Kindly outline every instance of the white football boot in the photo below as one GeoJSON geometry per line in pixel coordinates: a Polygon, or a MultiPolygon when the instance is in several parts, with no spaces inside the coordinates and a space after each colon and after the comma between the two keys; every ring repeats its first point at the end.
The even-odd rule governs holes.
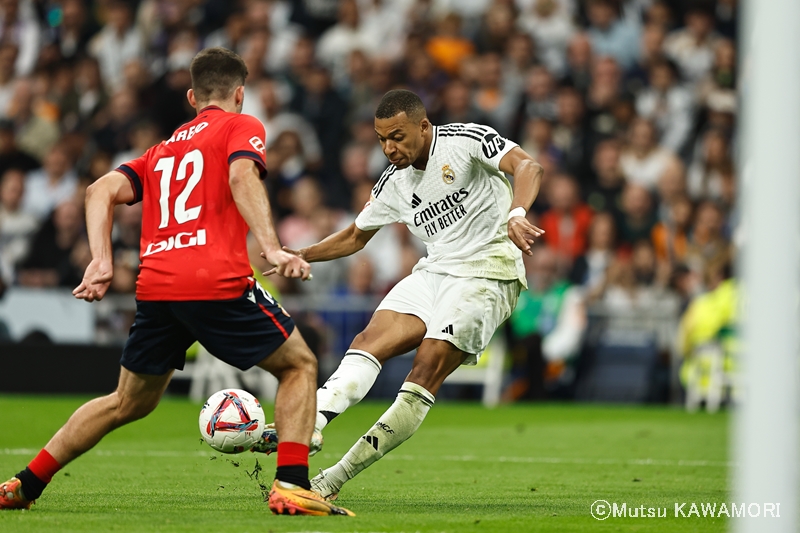
{"type": "Polygon", "coordinates": [[[335,482],[332,476],[326,474],[324,470],[320,468],[319,474],[310,480],[312,490],[318,494],[327,501],[332,501],[336,500],[342,485],[335,482]]]}

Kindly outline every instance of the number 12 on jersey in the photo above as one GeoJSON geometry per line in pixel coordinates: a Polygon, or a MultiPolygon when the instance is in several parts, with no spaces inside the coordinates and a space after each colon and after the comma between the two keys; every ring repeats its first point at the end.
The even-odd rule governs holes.
{"type": "MultiPolygon", "coordinates": [[[[179,164],[175,177],[175,181],[183,181],[186,177],[188,164],[192,164],[192,172],[185,187],[175,200],[174,209],[174,219],[180,225],[199,217],[202,205],[187,208],[187,202],[192,192],[199,182],[202,176],[204,163],[202,153],[198,148],[184,155],[179,164]]],[[[161,219],[158,229],[166,228],[169,224],[170,213],[169,204],[170,187],[175,165],[175,156],[160,158],[157,162],[154,170],[161,173],[159,202],[161,219]]]]}

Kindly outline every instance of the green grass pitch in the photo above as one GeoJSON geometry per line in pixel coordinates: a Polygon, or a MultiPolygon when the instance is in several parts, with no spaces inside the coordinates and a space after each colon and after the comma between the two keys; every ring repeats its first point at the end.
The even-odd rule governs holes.
{"type": "MultiPolygon", "coordinates": [[[[727,414],[687,414],[674,408],[567,405],[516,405],[487,410],[476,404],[444,403],[434,406],[417,435],[343,487],[339,502],[357,513],[356,518],[271,516],[257,480],[251,477],[258,459],[263,484],[270,484],[274,471],[274,458],[248,453],[226,457],[201,444],[197,424],[199,406],[183,399],[166,398],[153,414],[106,437],[95,449],[63,469],[31,511],[0,511],[0,532],[162,531],[167,532],[482,532],[700,532],[725,531],[727,518],[674,518],[674,502],[728,502],[727,414]],[[599,522],[590,515],[590,504],[599,499],[636,506],[667,508],[667,518],[611,518],[599,522]]],[[[85,398],[0,396],[0,474],[5,479],[21,469],[85,398]]],[[[327,427],[325,450],[311,460],[312,473],[335,462],[380,415],[387,403],[365,403],[352,408],[327,427]]]]}

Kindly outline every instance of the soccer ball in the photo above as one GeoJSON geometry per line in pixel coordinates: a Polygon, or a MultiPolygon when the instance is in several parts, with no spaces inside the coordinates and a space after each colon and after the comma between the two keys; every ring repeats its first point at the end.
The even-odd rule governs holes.
{"type": "Polygon", "coordinates": [[[239,453],[249,449],[261,439],[265,426],[265,418],[263,410],[257,398],[246,391],[238,389],[226,389],[215,393],[204,403],[199,416],[199,429],[204,440],[214,449],[223,453],[239,453]]]}

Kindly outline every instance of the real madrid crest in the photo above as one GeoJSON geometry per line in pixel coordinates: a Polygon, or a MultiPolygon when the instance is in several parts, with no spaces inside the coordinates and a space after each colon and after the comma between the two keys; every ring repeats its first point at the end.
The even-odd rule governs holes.
{"type": "Polygon", "coordinates": [[[456,177],[454,172],[449,165],[444,165],[442,168],[442,177],[443,181],[447,184],[452,184],[455,180],[456,177]]]}

